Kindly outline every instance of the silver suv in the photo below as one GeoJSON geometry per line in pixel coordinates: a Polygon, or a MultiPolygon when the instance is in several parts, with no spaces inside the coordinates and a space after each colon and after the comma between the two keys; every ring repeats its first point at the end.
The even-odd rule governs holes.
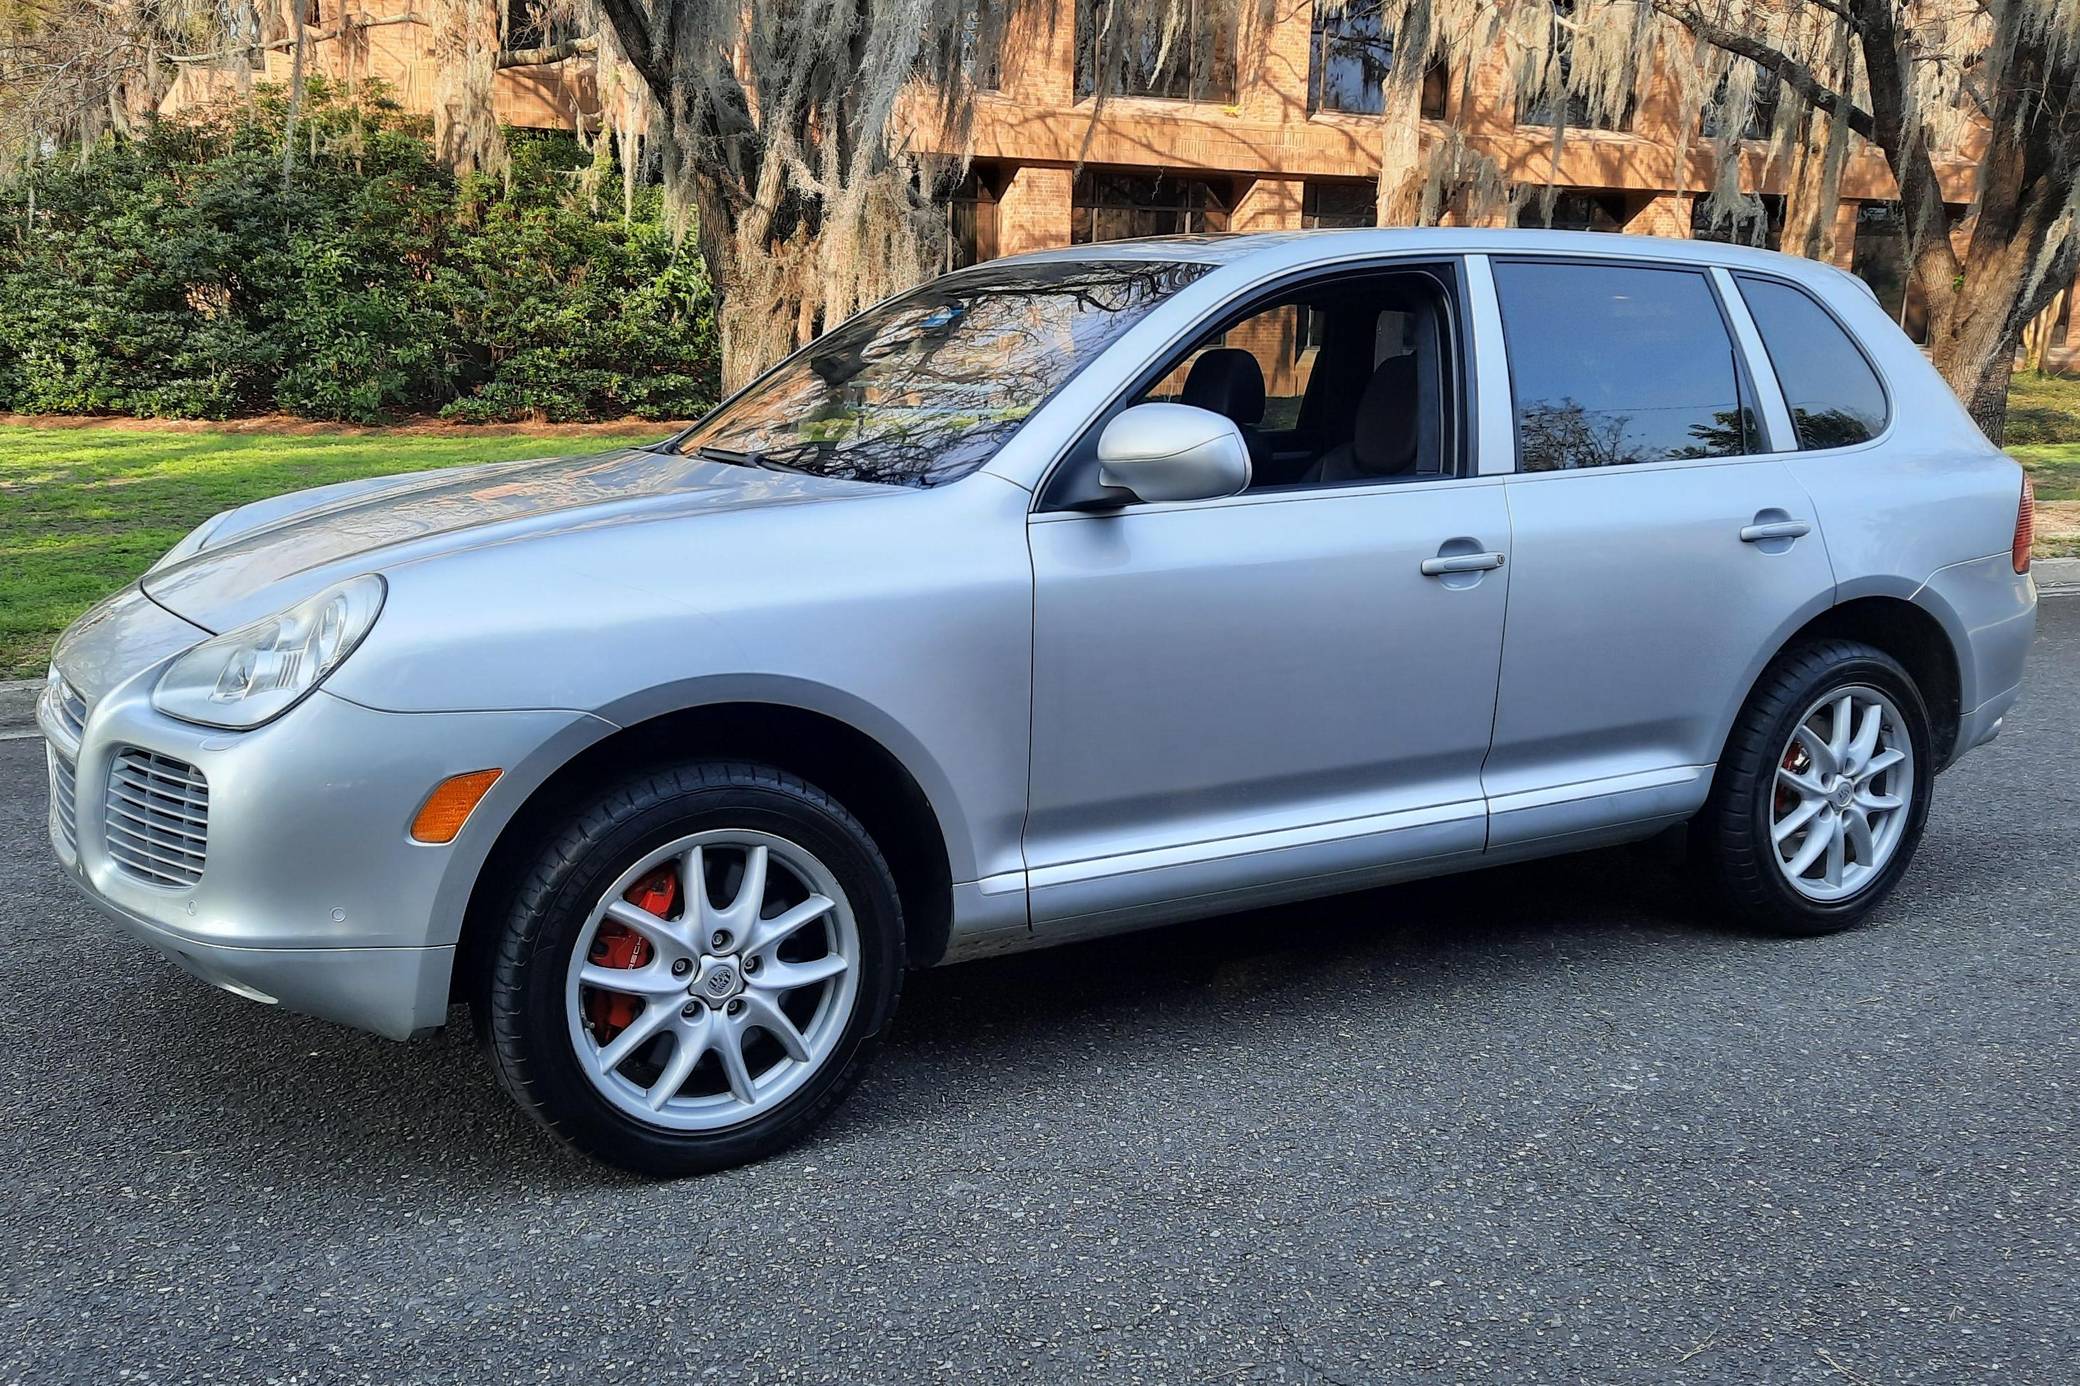
{"type": "Polygon", "coordinates": [[[2017,690],[2034,622],[2027,487],[1861,284],[1827,265],[1717,245],[1553,233],[1383,230],[1115,243],[985,263],[888,301],[815,341],[677,437],[653,447],[349,483],[253,504],[214,518],[62,638],[42,705],[57,856],[121,928],[217,986],[401,1039],[473,1005],[498,1077],[550,1129],[593,1155],[651,1174],[708,1170],[768,1153],[812,1128],[856,1081],[909,969],[1647,836],[1684,822],[1715,901],[1746,926],[1796,935],[1840,929],[1865,916],[1908,867],[1939,771],[1996,734],[2017,690]]]}

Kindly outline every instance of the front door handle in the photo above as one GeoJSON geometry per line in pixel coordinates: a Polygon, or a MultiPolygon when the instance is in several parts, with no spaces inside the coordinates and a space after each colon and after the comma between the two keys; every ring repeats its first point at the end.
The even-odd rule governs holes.
{"type": "Polygon", "coordinates": [[[1780,521],[1748,524],[1740,529],[1738,538],[1745,543],[1757,543],[1772,540],[1798,539],[1811,533],[1811,523],[1802,520],[1788,519],[1780,521]]]}
{"type": "Polygon", "coordinates": [[[1502,552],[1478,552],[1474,553],[1438,556],[1422,560],[1419,567],[1423,575],[1436,577],[1454,574],[1486,571],[1500,568],[1506,560],[1502,552]]]}

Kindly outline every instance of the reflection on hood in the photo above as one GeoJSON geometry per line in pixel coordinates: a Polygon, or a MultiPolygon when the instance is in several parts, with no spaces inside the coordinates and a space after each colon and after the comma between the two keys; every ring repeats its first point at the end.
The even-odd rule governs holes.
{"type": "Polygon", "coordinates": [[[230,618],[255,619],[295,598],[266,590],[297,575],[315,575],[298,589],[310,589],[330,570],[372,571],[456,549],[533,538],[570,530],[764,506],[894,494],[888,488],[637,449],[622,449],[586,456],[505,463],[345,483],[259,502],[228,515],[198,554],[146,576],[142,585],[154,602],[214,630],[230,618]]]}

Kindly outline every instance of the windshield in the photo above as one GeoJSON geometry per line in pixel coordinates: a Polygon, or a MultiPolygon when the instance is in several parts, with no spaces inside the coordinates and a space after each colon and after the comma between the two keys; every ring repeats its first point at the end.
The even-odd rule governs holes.
{"type": "Polygon", "coordinates": [[[1206,272],[1207,265],[1118,260],[1009,265],[941,278],[868,311],[817,340],[696,426],[679,444],[680,450],[729,461],[873,482],[929,487],[958,479],[987,461],[1030,415],[1102,351],[1164,299],[1206,272]]]}

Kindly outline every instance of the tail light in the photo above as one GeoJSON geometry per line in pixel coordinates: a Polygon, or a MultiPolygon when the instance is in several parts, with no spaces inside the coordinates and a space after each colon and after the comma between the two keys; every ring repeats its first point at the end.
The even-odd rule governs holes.
{"type": "Polygon", "coordinates": [[[2025,473],[2020,495],[2011,554],[2013,570],[2017,575],[2029,572],[2034,536],[2034,491],[2030,478],[2025,473]]]}

